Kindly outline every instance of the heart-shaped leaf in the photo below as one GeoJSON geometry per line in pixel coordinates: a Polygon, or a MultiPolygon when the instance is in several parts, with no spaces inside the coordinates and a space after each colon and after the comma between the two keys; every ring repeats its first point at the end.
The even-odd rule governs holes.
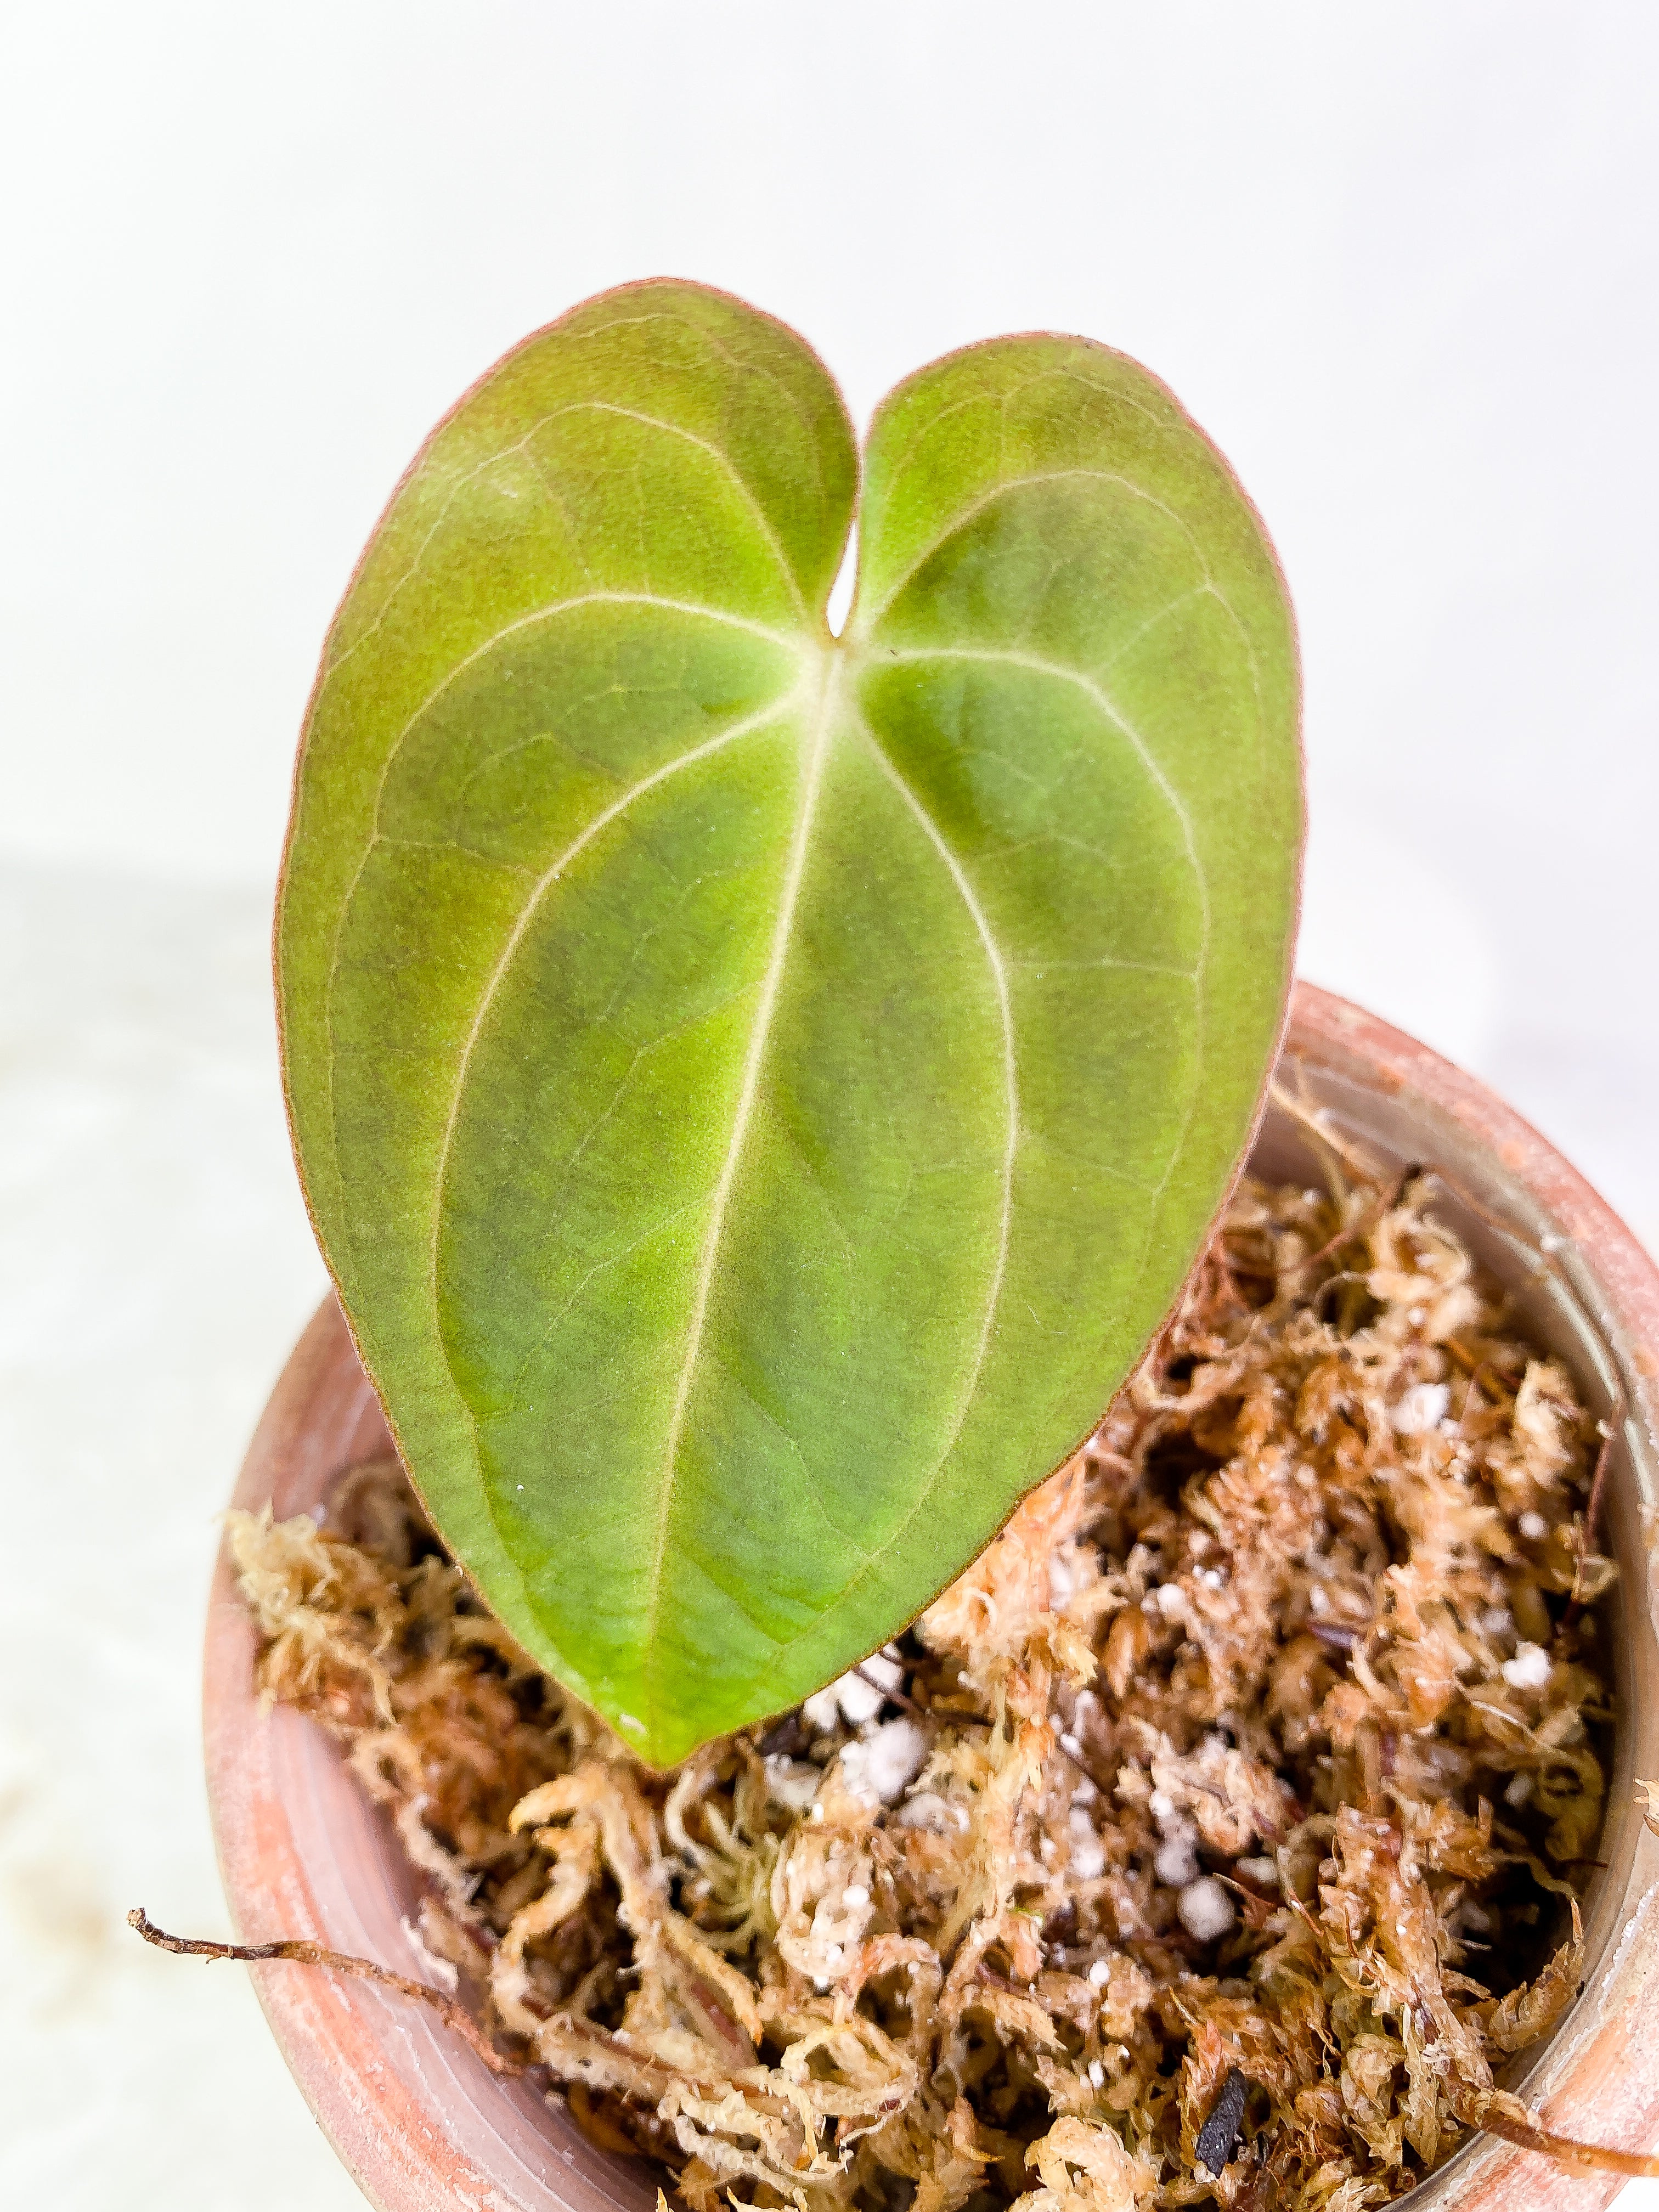
{"type": "Polygon", "coordinates": [[[858,596],[840,641],[823,614],[852,517],[859,465],[838,392],[797,337],[724,295],[660,282],[593,300],[508,355],[433,434],[380,525],[331,632],[302,748],[279,917],[280,1001],[295,1146],[325,1252],[411,1474],[440,1528],[523,1645],[662,1764],[816,1687],[891,1634],[965,1565],[1025,1491],[1085,1434],[1176,1293],[1246,1143],[1280,1023],[1293,933],[1300,817],[1294,640],[1282,585],[1260,525],[1222,460],[1160,385],[1129,361],[1081,339],[994,341],[923,370],[880,409],[869,444],[858,596]]]}

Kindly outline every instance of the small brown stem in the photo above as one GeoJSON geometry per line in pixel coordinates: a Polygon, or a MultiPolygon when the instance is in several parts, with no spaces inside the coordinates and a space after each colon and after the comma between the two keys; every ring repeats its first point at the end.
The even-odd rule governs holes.
{"type": "Polygon", "coordinates": [[[1478,1382],[1483,1373],[1491,1377],[1498,1392],[1512,1402],[1518,1389],[1519,1379],[1508,1376],[1488,1358],[1478,1358],[1455,1337],[1445,1339],[1445,1348],[1470,1376],[1472,1383],[1478,1382]]]}
{"type": "Polygon", "coordinates": [[[1562,1626],[1571,1628],[1582,1612],[1584,1566],[1588,1559],[1595,1553],[1600,1516],[1612,1449],[1626,1414],[1627,1406],[1622,1386],[1615,1381],[1615,1398],[1607,1415],[1599,1425],[1603,1437],[1595,1465],[1584,1514],[1577,1532],[1573,1582],[1562,1626]]]}
{"type": "Polygon", "coordinates": [[[1244,1923],[1253,1932],[1258,1932],[1281,1906],[1280,1899],[1267,1896],[1231,1876],[1218,1876],[1224,1887],[1235,1893],[1242,1902],[1244,1923]]]}
{"type": "Polygon", "coordinates": [[[1307,1624],[1309,1632],[1328,1648],[1350,1655],[1369,1632],[1369,1626],[1363,1628],[1310,1618],[1307,1624]]]}
{"type": "Polygon", "coordinates": [[[889,1688],[866,1671],[866,1665],[860,1662],[850,1671],[870,1687],[918,1719],[924,1717],[922,1709],[901,1689],[889,1688]]]}
{"type": "Polygon", "coordinates": [[[135,1908],[127,1915],[128,1923],[149,1944],[175,1954],[252,1963],[281,1960],[322,1967],[344,1975],[365,1978],[429,2006],[475,2052],[493,2074],[514,2077],[544,2070],[532,2063],[497,2051],[461,2002],[434,1988],[364,1959],[337,1952],[306,1940],[291,1939],[256,1945],[237,1945],[176,1936],[158,1928],[142,1908],[135,1908]]]}
{"type": "MultiPolygon", "coordinates": [[[[1272,1101],[1308,1131],[1309,1135],[1362,1184],[1376,1191],[1385,1188],[1385,1172],[1375,1159],[1367,1158],[1352,1140],[1346,1142],[1332,1131],[1328,1109],[1316,1108],[1293,1096],[1283,1084],[1275,1079],[1269,1087],[1272,1101]]],[[[1332,1182],[1334,1199],[1340,1204],[1344,1193],[1340,1178],[1330,1176],[1328,1162],[1328,1178],[1332,1182]]]]}
{"type": "Polygon", "coordinates": [[[1584,2170],[1617,2173],[1628,2178],[1659,2178],[1659,2156],[1590,2145],[1488,2112],[1475,2124],[1483,2130],[1521,2148],[1584,2170]]]}
{"type": "Polygon", "coordinates": [[[1612,1449],[1628,1411],[1623,1386],[1616,1382],[1614,1401],[1601,1425],[1603,1436],[1595,1466],[1585,1511],[1584,1529],[1584,1547],[1586,1553],[1595,1552],[1598,1538],[1600,1516],[1612,1449]]]}
{"type": "Polygon", "coordinates": [[[1479,1385],[1481,1374],[1485,1371],[1483,1364],[1475,1367],[1467,1383],[1465,1395],[1457,1419],[1457,1436],[1461,1441],[1466,1434],[1468,1419],[1471,1407],[1479,1393],[1479,1385]]]}
{"type": "Polygon", "coordinates": [[[1418,1170],[1408,1166],[1388,1189],[1381,1193],[1369,1220],[1344,1225],[1327,1243],[1293,1265],[1285,1272],[1294,1273],[1315,1265],[1334,1255],[1346,1243],[1370,1237],[1399,1203],[1412,1176],[1418,1170]]]}
{"type": "Polygon", "coordinates": [[[1066,1763],[1086,1782],[1092,1787],[1097,1789],[1100,1786],[1088,1767],[1081,1759],[1066,1751],[1056,1742],[1055,1748],[1056,1755],[1066,1763]]]}

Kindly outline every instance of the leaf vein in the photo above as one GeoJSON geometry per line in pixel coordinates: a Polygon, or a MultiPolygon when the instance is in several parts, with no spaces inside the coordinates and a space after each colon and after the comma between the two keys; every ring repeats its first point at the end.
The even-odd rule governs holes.
{"type": "Polygon", "coordinates": [[[1012,666],[1071,684],[1082,691],[1128,742],[1179,824],[1186,856],[1194,875],[1200,909],[1200,942],[1196,966],[1200,974],[1207,957],[1211,919],[1207,879],[1198,854],[1192,818],[1181,796],[1141,732],[1133,725],[1098,683],[1081,671],[1030,653],[1001,648],[940,646],[905,649],[883,648],[879,656],[884,662],[910,663],[944,659],[1012,666]]]}
{"type": "Polygon", "coordinates": [[[986,914],[961,863],[915,791],[898,769],[862,714],[859,723],[882,769],[902,799],[948,871],[980,939],[991,972],[1002,1031],[1007,1128],[1002,1164],[997,1246],[979,1340],[955,1421],[927,1488],[951,1452],[966,1421],[992,1340],[1001,1300],[1012,1231],[1013,1173],[1020,1135],[1020,1109],[1015,1034],[1006,963],[986,914]]]}
{"type": "Polygon", "coordinates": [[[1189,526],[1174,509],[1133,480],[1115,471],[1082,467],[1036,471],[1001,478],[978,496],[954,511],[947,526],[923,547],[894,582],[860,629],[865,635],[890,611],[895,600],[929,560],[993,504],[1007,493],[1037,485],[1071,481],[1094,481],[1115,484],[1164,514],[1187,540],[1198,562],[1206,587],[1214,588],[1203,550],[1189,526]]]}
{"type": "Polygon", "coordinates": [[[778,564],[796,606],[805,617],[809,611],[793,565],[757,494],[731,457],[718,446],[682,424],[612,402],[590,398],[572,403],[566,407],[550,411],[534,427],[538,429],[566,415],[590,412],[610,415],[665,432],[702,451],[720,466],[741,495],[763,538],[778,564]]]}

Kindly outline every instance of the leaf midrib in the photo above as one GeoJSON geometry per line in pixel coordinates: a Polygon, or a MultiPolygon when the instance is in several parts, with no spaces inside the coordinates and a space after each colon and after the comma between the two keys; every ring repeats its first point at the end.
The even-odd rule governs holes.
{"type": "Polygon", "coordinates": [[[647,1688],[656,1655],[674,1507],[680,1442],[702,1344],[711,1288],[725,1224],[755,1104],[809,853],[811,828],[838,707],[846,657],[834,643],[818,651],[817,697],[802,768],[800,793],[774,933],[747,1049],[731,1137],[712,1197],[710,1215],[699,1261],[691,1314],[665,1441],[646,1606],[644,1644],[647,1688]]]}

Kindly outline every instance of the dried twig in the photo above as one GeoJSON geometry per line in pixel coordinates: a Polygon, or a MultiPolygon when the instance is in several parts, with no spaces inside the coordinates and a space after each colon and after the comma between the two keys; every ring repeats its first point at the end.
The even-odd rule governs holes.
{"type": "Polygon", "coordinates": [[[493,2045],[465,2007],[458,2000],[436,1989],[362,1958],[337,1952],[307,1940],[290,1939],[255,1945],[237,1945],[176,1936],[159,1929],[139,1906],[128,1912],[128,1923],[149,1944],[175,1954],[252,1963],[281,1960],[320,1967],[348,1976],[367,1979],[428,2005],[470,2046],[494,2075],[520,2076],[544,2069],[501,2051],[493,2045]]]}
{"type": "Polygon", "coordinates": [[[1369,1238],[1399,1203],[1411,1181],[1421,1170],[1414,1164],[1405,1167],[1389,1188],[1381,1192],[1368,1219],[1344,1224],[1324,1245],[1286,1269],[1287,1273],[1297,1274],[1331,1256],[1347,1243],[1369,1238]]]}
{"type": "Polygon", "coordinates": [[[1488,2111],[1475,2124],[1479,2128],[1516,2146],[1584,2170],[1615,2173],[1629,2178],[1659,2178],[1659,2156],[1588,2144],[1488,2111]]]}
{"type": "MultiPolygon", "coordinates": [[[[1385,1172],[1380,1162],[1351,1138],[1337,1133],[1333,1125],[1336,1118],[1328,1106],[1316,1106],[1294,1094],[1277,1078],[1271,1083],[1269,1094],[1273,1103],[1303,1127],[1317,1144],[1356,1181],[1374,1190],[1385,1188],[1385,1172]]],[[[1329,1159],[1325,1163],[1334,1199],[1340,1206],[1346,1191],[1340,1174],[1332,1176],[1329,1159]]],[[[1297,1077],[1306,1083],[1301,1069],[1297,1077]]]]}
{"type": "Polygon", "coordinates": [[[922,1709],[901,1689],[888,1686],[867,1672],[864,1662],[855,1664],[850,1671],[883,1698],[917,1718],[923,1718],[922,1709]]]}
{"type": "MultiPolygon", "coordinates": [[[[1626,1419],[1628,1408],[1623,1384],[1615,1377],[1614,1398],[1607,1415],[1599,1425],[1601,1440],[1592,1478],[1584,1517],[1583,1555],[1595,1551],[1599,1530],[1599,1519],[1613,1445],[1626,1419]]],[[[1578,1593],[1575,1577],[1575,1601],[1578,1593]]]]}
{"type": "Polygon", "coordinates": [[[1613,1446],[1623,1424],[1628,1407],[1622,1384],[1615,1377],[1615,1396],[1608,1414],[1598,1425],[1601,1440],[1593,1471],[1585,1510],[1577,1526],[1573,1580],[1568,1602],[1563,1616],[1563,1626],[1571,1627],[1583,1610],[1585,1565],[1596,1553],[1599,1520],[1613,1446]]]}

